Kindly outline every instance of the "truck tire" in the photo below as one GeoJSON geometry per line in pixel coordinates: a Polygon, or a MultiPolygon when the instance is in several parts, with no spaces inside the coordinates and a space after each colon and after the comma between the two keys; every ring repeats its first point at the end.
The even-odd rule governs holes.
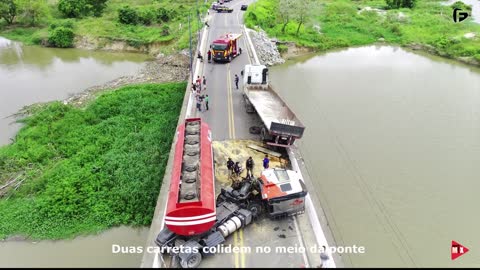
{"type": "Polygon", "coordinates": [[[231,62],[231,55],[229,55],[227,59],[228,62],[231,62]]]}
{"type": "Polygon", "coordinates": [[[263,208],[261,204],[257,202],[250,202],[247,207],[247,208],[251,213],[252,211],[252,217],[255,219],[262,215],[263,213],[263,208]]]}
{"type": "Polygon", "coordinates": [[[183,260],[181,260],[180,265],[181,263],[182,268],[197,268],[200,264],[202,259],[202,255],[198,252],[196,252],[190,254],[187,259],[183,260]]]}

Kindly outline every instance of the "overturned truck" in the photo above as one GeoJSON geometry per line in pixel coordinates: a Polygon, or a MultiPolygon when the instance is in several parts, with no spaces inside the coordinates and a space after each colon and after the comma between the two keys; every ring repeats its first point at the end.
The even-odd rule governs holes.
{"type": "Polygon", "coordinates": [[[295,171],[277,168],[264,170],[259,178],[245,178],[229,187],[222,188],[220,194],[215,198],[211,137],[208,127],[200,118],[187,119],[178,129],[176,140],[175,163],[173,168],[164,226],[155,240],[162,252],[170,254],[174,262],[184,268],[195,268],[199,266],[203,257],[210,255],[210,248],[218,246],[225,242],[227,237],[237,230],[247,226],[258,219],[266,217],[275,218],[295,215],[304,212],[305,208],[304,198],[307,194],[306,186],[295,171]]]}

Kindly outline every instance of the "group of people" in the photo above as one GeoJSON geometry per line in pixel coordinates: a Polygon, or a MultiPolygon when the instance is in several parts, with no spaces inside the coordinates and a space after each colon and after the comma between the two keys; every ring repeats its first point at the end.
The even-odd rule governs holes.
{"type": "Polygon", "coordinates": [[[197,77],[196,81],[192,83],[192,91],[197,94],[195,96],[197,104],[197,110],[201,112],[202,110],[202,105],[204,102],[205,108],[207,112],[209,109],[209,98],[208,94],[204,95],[201,94],[202,90],[202,87],[204,92],[206,91],[206,79],[204,75],[202,80],[199,75],[197,77]]]}
{"type": "MultiPolygon", "coordinates": [[[[227,167],[229,174],[229,176],[234,176],[239,179],[241,173],[243,172],[243,169],[238,161],[236,162],[235,162],[229,157],[227,161],[227,167]]],[[[254,163],[253,158],[250,156],[246,161],[247,176],[245,177],[249,178],[253,178],[254,177],[253,173],[254,163]]],[[[263,168],[268,170],[269,166],[269,161],[268,155],[265,155],[264,159],[263,160],[263,168]]]]}

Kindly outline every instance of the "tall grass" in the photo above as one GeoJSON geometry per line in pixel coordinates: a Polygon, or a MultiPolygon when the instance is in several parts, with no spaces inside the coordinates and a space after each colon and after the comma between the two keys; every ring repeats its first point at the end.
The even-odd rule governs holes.
{"type": "Polygon", "coordinates": [[[34,239],[57,239],[95,232],[117,225],[147,225],[151,222],[183,99],[186,83],[170,83],[166,84],[147,84],[125,87],[102,95],[85,108],[78,108],[55,101],[24,120],[25,125],[19,132],[13,144],[0,148],[0,187],[10,179],[19,176],[25,179],[18,190],[11,189],[0,201],[0,239],[15,235],[21,235],[34,239]]]}

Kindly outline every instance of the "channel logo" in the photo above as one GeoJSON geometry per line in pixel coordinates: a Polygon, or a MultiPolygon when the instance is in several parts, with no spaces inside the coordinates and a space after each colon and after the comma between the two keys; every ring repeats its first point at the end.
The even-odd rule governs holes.
{"type": "Polygon", "coordinates": [[[455,8],[453,11],[453,20],[455,23],[460,22],[466,19],[469,15],[467,12],[464,12],[460,9],[459,8],[455,8]]]}
{"type": "Polygon", "coordinates": [[[451,247],[451,260],[454,260],[461,256],[469,251],[470,250],[466,247],[460,244],[455,241],[452,240],[451,247]]]}

